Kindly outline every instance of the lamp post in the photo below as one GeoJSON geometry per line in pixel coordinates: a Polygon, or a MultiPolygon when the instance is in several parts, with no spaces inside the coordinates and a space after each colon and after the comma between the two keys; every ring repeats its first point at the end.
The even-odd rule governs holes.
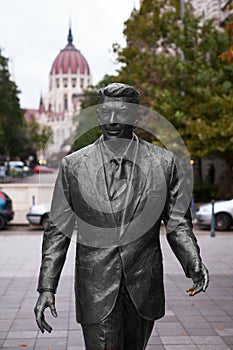
{"type": "Polygon", "coordinates": [[[184,0],[180,0],[181,2],[180,1],[181,7],[181,19],[183,23],[185,9],[184,2],[184,0]]]}
{"type": "MultiPolygon", "coordinates": [[[[184,0],[180,0],[180,10],[181,22],[182,36],[183,34],[183,30],[184,26],[183,23],[185,12],[185,5],[184,0]]],[[[181,51],[181,60],[184,61],[184,54],[182,50],[181,51]]]]}

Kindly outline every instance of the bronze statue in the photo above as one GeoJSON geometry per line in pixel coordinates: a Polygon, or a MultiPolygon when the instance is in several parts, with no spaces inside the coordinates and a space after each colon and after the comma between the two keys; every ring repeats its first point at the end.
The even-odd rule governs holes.
{"type": "Polygon", "coordinates": [[[193,287],[188,289],[190,297],[207,289],[209,277],[208,271],[202,261],[197,241],[192,230],[191,217],[174,154],[169,151],[151,144],[137,137],[133,132],[137,122],[139,101],[139,93],[131,86],[114,82],[99,91],[98,119],[102,130],[102,136],[94,143],[63,158],[55,186],[49,222],[44,233],[41,266],[38,287],[39,296],[35,309],[36,321],[41,331],[51,332],[52,328],[46,321],[44,315],[45,308],[49,307],[53,316],[57,317],[55,306],[55,294],[75,223],[77,227],[77,244],[75,268],[76,321],[82,324],[86,350],[140,350],[145,349],[154,325],[154,321],[164,316],[165,310],[162,255],[159,236],[162,219],[167,229],[167,240],[181,264],[186,276],[193,279],[193,287]]]}

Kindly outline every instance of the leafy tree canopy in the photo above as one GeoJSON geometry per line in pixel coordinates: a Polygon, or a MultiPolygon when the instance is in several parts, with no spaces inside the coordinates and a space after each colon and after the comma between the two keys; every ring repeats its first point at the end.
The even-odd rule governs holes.
{"type": "Polygon", "coordinates": [[[229,196],[233,196],[233,179],[232,175],[233,157],[233,64],[228,60],[220,59],[226,52],[229,59],[229,48],[232,48],[232,37],[228,30],[219,29],[213,21],[202,21],[193,15],[191,7],[187,3],[183,20],[181,20],[180,7],[180,1],[174,0],[144,0],[141,7],[140,11],[134,11],[131,16],[125,23],[124,33],[127,41],[127,46],[123,48],[116,44],[114,46],[118,61],[123,65],[118,73],[118,80],[131,84],[141,91],[142,104],[156,110],[164,116],[176,127],[188,146],[191,156],[201,157],[218,156],[225,160],[225,194],[227,189],[229,196]]]}
{"type": "Polygon", "coordinates": [[[0,151],[2,157],[6,156],[11,157],[20,156],[20,155],[24,148],[25,138],[25,134],[24,130],[25,126],[25,122],[23,116],[23,112],[20,106],[18,95],[19,91],[15,82],[11,80],[10,74],[8,66],[8,59],[2,55],[0,50],[0,146],[1,144],[0,151]]]}

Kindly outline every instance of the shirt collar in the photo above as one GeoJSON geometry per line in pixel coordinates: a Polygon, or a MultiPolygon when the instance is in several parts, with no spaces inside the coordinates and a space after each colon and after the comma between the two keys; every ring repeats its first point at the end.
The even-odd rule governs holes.
{"type": "Polygon", "coordinates": [[[102,134],[100,138],[101,153],[105,160],[107,159],[120,158],[132,158],[133,155],[136,151],[137,150],[139,141],[137,136],[134,132],[132,138],[130,141],[130,142],[125,151],[122,155],[118,155],[113,152],[108,146],[104,139],[102,134]]]}

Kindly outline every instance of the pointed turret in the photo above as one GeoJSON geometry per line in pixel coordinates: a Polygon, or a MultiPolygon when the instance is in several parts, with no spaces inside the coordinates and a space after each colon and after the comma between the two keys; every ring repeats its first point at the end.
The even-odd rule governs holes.
{"type": "Polygon", "coordinates": [[[38,110],[40,114],[44,113],[45,111],[45,109],[43,101],[42,93],[41,92],[39,106],[39,110],[38,110]]]}
{"type": "Polygon", "coordinates": [[[74,45],[72,44],[73,42],[73,37],[71,27],[71,23],[69,26],[69,30],[67,40],[68,38],[68,44],[70,45],[74,45]]]}

